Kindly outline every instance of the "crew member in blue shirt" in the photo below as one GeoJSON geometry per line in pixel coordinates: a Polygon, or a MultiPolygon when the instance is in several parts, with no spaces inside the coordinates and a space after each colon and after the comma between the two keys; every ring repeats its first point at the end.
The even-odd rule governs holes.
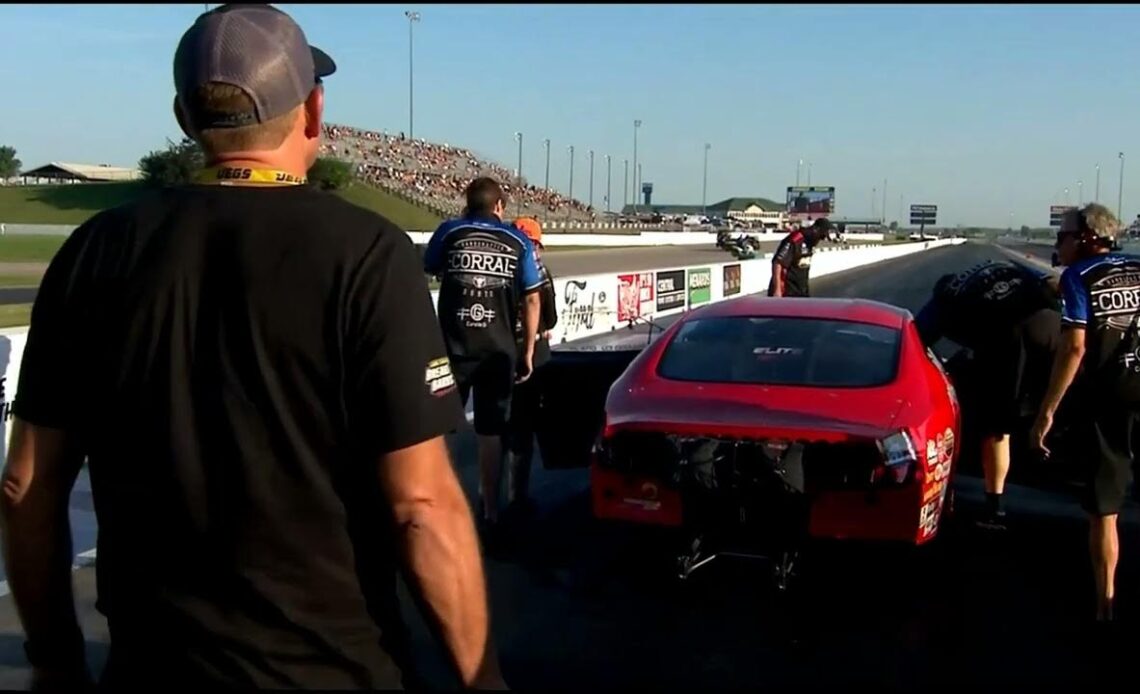
{"type": "Polygon", "coordinates": [[[1131,441],[1140,406],[1140,338],[1136,324],[1140,321],[1140,257],[1115,251],[1115,239],[1121,225],[1106,207],[1095,203],[1068,212],[1063,218],[1056,245],[1059,262],[1066,267],[1060,281],[1062,300],[1062,335],[1048,387],[1031,434],[1031,444],[1049,455],[1045,440],[1053,425],[1053,417],[1067,392],[1079,405],[1076,450],[1087,481],[1082,504],[1090,520],[1089,540],[1096,587],[1097,621],[1112,621],[1119,546],[1117,520],[1136,466],[1131,441]]]}
{"type": "Polygon", "coordinates": [[[528,379],[533,370],[533,361],[540,314],[539,290],[543,283],[532,242],[514,225],[503,221],[506,199],[500,185],[493,178],[481,177],[471,182],[466,191],[467,207],[462,217],[443,222],[430,239],[424,259],[426,273],[440,277],[438,316],[454,376],[465,406],[473,388],[474,428],[478,438],[483,530],[490,530],[498,521],[500,477],[503,454],[503,437],[508,433],[513,385],[528,379]],[[515,326],[522,306],[521,353],[516,344],[515,326]]]}

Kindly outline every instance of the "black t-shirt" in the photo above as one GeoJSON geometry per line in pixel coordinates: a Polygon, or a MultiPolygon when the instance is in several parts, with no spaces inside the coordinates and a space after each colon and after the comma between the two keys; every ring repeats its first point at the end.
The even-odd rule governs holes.
{"type": "Polygon", "coordinates": [[[465,218],[445,221],[433,234],[424,253],[424,268],[427,273],[440,277],[438,312],[439,320],[450,357],[458,367],[493,354],[516,355],[515,330],[522,296],[539,288],[542,282],[532,242],[515,227],[496,218],[465,218]]]}
{"type": "MultiPolygon", "coordinates": [[[[781,266],[785,269],[784,284],[784,296],[793,297],[810,297],[809,279],[810,267],[813,254],[813,248],[802,231],[794,231],[787,235],[779,244],[773,258],[773,264],[781,266]]],[[[773,296],[775,289],[775,278],[773,273],[769,288],[769,296],[773,296]]]]}
{"type": "MultiPolygon", "coordinates": [[[[557,324],[558,319],[557,314],[556,299],[553,278],[541,258],[536,256],[542,283],[540,287],[540,315],[533,362],[533,367],[537,368],[550,360],[552,356],[549,342],[543,337],[543,333],[553,329],[557,324]]],[[[520,359],[525,346],[523,317],[521,309],[515,325],[515,335],[516,345],[520,359]]]]}
{"type": "Polygon", "coordinates": [[[191,186],[164,190],[97,215],[72,233],[50,265],[35,302],[14,412],[31,423],[67,430],[84,446],[99,527],[97,575],[99,608],[108,618],[113,648],[127,671],[160,673],[169,682],[217,682],[258,687],[385,687],[398,683],[392,660],[405,647],[396,594],[397,549],[389,511],[377,485],[378,456],[457,429],[463,417],[417,252],[407,234],[377,215],[316,189],[191,186]]]}
{"type": "Polygon", "coordinates": [[[1051,298],[1044,274],[1017,263],[1002,261],[985,261],[957,274],[949,281],[938,284],[932,298],[916,318],[918,330],[928,345],[944,336],[965,347],[976,349],[998,334],[1000,330],[1010,328],[1039,310],[1058,307],[1056,298],[1051,298]]]}

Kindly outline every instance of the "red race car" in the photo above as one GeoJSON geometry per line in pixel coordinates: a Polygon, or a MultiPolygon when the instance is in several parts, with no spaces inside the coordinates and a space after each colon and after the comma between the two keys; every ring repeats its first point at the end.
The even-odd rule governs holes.
{"type": "Polygon", "coordinates": [[[747,295],[688,312],[641,352],[558,352],[544,381],[538,436],[545,466],[554,468],[589,466],[592,510],[597,519],[671,528],[680,534],[683,549],[678,559],[681,577],[742,541],[766,547],[764,556],[780,556],[776,571],[783,587],[798,547],[808,538],[889,541],[921,546],[937,535],[956,463],[960,416],[956,395],[937,357],[922,345],[909,311],[874,301],[835,299],[774,299],[747,295]]]}

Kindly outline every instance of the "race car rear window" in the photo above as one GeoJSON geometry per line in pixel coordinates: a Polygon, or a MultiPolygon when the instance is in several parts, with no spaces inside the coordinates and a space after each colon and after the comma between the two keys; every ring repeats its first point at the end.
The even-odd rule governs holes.
{"type": "Polygon", "coordinates": [[[666,348],[658,367],[658,376],[671,380],[722,383],[781,385],[813,387],[874,387],[892,382],[897,374],[901,334],[897,329],[856,322],[786,317],[712,317],[687,321],[666,348]]]}

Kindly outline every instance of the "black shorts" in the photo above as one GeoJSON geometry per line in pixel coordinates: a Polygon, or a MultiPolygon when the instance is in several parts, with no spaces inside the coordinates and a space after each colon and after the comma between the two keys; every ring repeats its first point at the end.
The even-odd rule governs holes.
{"type": "Polygon", "coordinates": [[[1129,485],[1137,471],[1132,445],[1132,438],[1140,412],[1123,407],[1102,406],[1085,409],[1074,433],[1074,443],[1080,443],[1076,453],[1085,483],[1082,505],[1085,511],[1094,516],[1113,515],[1119,513],[1126,499],[1129,485]]]}
{"type": "Polygon", "coordinates": [[[453,371],[462,401],[465,407],[472,390],[474,390],[474,428],[477,434],[488,436],[504,435],[508,432],[515,375],[515,355],[504,353],[495,353],[477,360],[463,359],[453,363],[453,371]]]}
{"type": "Polygon", "coordinates": [[[974,350],[983,397],[978,401],[978,420],[983,436],[1003,436],[1017,431],[1021,420],[1034,415],[1047,387],[1060,332],[1060,313],[1054,310],[1044,308],[1007,329],[991,335],[991,339],[974,350]]]}

